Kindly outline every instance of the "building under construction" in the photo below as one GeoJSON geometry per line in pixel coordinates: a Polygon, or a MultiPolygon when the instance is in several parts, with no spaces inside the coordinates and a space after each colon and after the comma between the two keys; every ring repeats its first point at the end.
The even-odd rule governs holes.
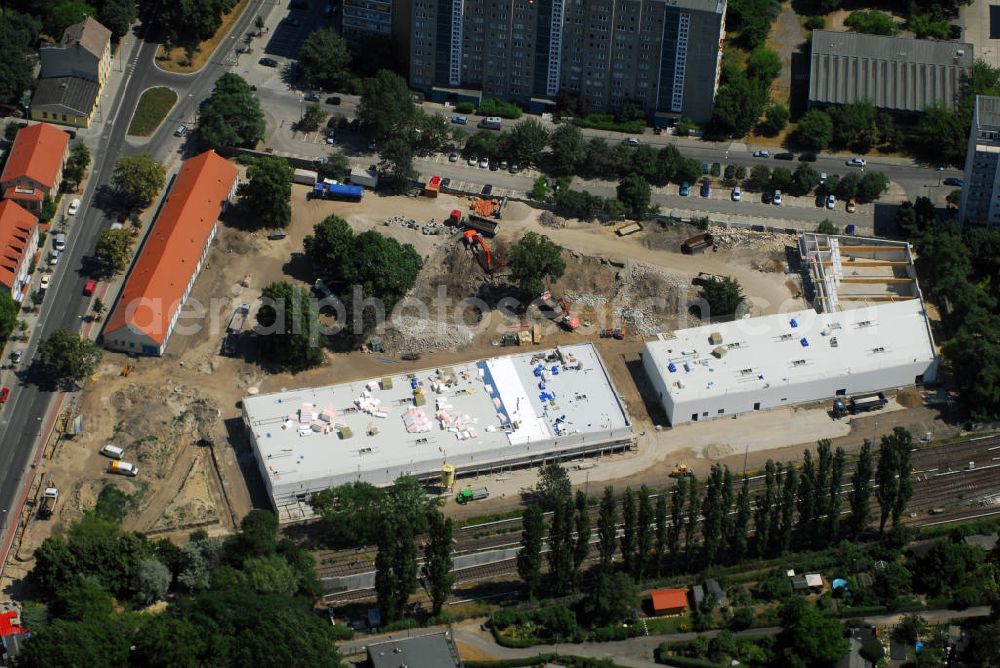
{"type": "Polygon", "coordinates": [[[311,493],[357,480],[386,486],[403,474],[436,481],[444,470],[463,476],[631,448],[635,440],[631,421],[594,346],[588,343],[493,358],[412,373],[244,398],[243,415],[263,479],[280,519],[287,522],[302,516],[303,505],[311,493]]]}

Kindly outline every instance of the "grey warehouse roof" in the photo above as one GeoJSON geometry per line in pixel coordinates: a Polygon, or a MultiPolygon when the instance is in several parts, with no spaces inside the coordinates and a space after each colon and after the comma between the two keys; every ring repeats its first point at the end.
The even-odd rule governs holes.
{"type": "Polygon", "coordinates": [[[461,668],[462,664],[457,652],[444,633],[433,634],[378,643],[368,646],[368,656],[372,668],[399,668],[403,666],[410,668],[461,668]]]}
{"type": "Polygon", "coordinates": [[[809,97],[810,104],[845,104],[867,99],[872,101],[877,108],[893,111],[919,111],[932,104],[941,102],[953,108],[961,88],[963,76],[969,72],[974,60],[973,46],[967,43],[869,35],[860,33],[813,30],[812,37],[809,97]]]}

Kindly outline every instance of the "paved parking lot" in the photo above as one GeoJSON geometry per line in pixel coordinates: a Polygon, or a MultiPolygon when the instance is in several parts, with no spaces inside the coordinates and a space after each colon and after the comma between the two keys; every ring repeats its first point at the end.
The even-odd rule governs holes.
{"type": "Polygon", "coordinates": [[[320,27],[333,24],[333,18],[325,16],[324,11],[326,3],[321,0],[311,0],[309,10],[290,9],[283,1],[271,15],[272,21],[267,23],[270,29],[264,51],[267,55],[288,58],[296,57],[300,46],[310,33],[320,27]]]}

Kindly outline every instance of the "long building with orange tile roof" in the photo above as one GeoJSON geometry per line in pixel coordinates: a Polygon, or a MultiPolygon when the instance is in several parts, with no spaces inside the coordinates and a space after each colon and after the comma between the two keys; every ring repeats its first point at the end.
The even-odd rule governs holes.
{"type": "Polygon", "coordinates": [[[130,273],[117,303],[104,328],[103,345],[109,349],[144,355],[163,355],[184,304],[204,263],[217,230],[217,219],[235,193],[238,183],[238,169],[213,151],[208,151],[184,162],[174,185],[130,273]]]}
{"type": "Polygon", "coordinates": [[[0,204],[0,283],[16,301],[21,301],[31,278],[30,269],[32,258],[38,248],[38,222],[35,216],[12,200],[2,200],[0,204]]]}
{"type": "Polygon", "coordinates": [[[6,164],[0,178],[0,194],[5,199],[14,200],[37,215],[46,196],[54,197],[62,178],[69,140],[67,133],[46,122],[20,128],[15,139],[6,164]]]}

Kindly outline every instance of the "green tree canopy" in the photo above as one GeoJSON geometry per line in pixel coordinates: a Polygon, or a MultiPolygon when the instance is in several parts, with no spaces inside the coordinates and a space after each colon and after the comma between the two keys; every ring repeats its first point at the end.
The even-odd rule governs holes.
{"type": "Polygon", "coordinates": [[[0,295],[0,339],[4,340],[8,339],[15,329],[17,325],[20,305],[12,299],[9,293],[5,292],[0,295]]]}
{"type": "Polygon", "coordinates": [[[878,127],[878,113],[873,103],[868,100],[860,100],[855,102],[832,108],[827,112],[833,120],[833,139],[835,144],[853,149],[862,152],[867,152],[878,143],[879,138],[878,127]]]}
{"type": "Polygon", "coordinates": [[[706,301],[709,308],[709,313],[703,314],[703,318],[722,316],[735,313],[745,298],[741,286],[737,280],[728,276],[721,279],[714,279],[707,281],[700,291],[700,297],[706,301]]]}
{"type": "Polygon", "coordinates": [[[32,54],[41,29],[41,22],[29,14],[18,12],[11,8],[0,8],[0,102],[19,105],[21,96],[31,88],[34,79],[32,54]]]}
{"type": "Polygon", "coordinates": [[[292,370],[301,370],[320,364],[324,358],[321,348],[317,306],[308,291],[299,286],[282,281],[267,285],[262,292],[262,304],[257,313],[258,334],[262,354],[268,359],[292,370]]]}
{"type": "Polygon", "coordinates": [[[514,126],[509,133],[508,140],[508,155],[511,160],[524,165],[530,165],[537,164],[549,141],[549,134],[545,127],[538,121],[534,119],[527,119],[521,121],[514,126]]]}
{"type": "Polygon", "coordinates": [[[291,185],[293,170],[285,160],[281,158],[268,156],[255,159],[247,169],[248,180],[244,181],[239,187],[240,204],[248,214],[247,218],[259,223],[261,227],[278,228],[286,227],[290,221],[291,213],[291,185]]]}
{"type": "Polygon", "coordinates": [[[776,136],[787,126],[790,116],[788,108],[778,103],[774,103],[767,107],[765,114],[765,119],[758,124],[758,131],[768,136],[776,136]]]}
{"type": "Polygon", "coordinates": [[[533,232],[528,232],[511,247],[508,265],[511,272],[513,282],[526,293],[534,297],[544,292],[546,281],[556,281],[564,274],[566,265],[561,256],[562,248],[546,236],[533,232]]]}
{"type": "Polygon", "coordinates": [[[361,98],[357,110],[358,117],[374,139],[382,141],[395,137],[411,142],[418,123],[419,110],[413,102],[409,88],[405,79],[394,73],[387,70],[381,70],[372,78],[363,81],[361,98]]]}
{"type": "Polygon", "coordinates": [[[792,137],[795,142],[803,147],[818,150],[822,150],[828,147],[833,139],[833,121],[825,111],[819,110],[813,110],[808,112],[799,120],[792,137]]]}
{"type": "Polygon", "coordinates": [[[112,182],[121,194],[129,208],[143,208],[149,205],[162,188],[165,182],[165,167],[148,154],[138,154],[121,158],[117,162],[112,177],[112,182]]]}
{"type": "Polygon", "coordinates": [[[412,136],[412,131],[409,135],[405,134],[391,137],[384,142],[380,150],[381,163],[379,167],[385,184],[397,192],[403,192],[417,176],[412,164],[414,151],[412,140],[408,137],[412,136]]]}
{"type": "Polygon", "coordinates": [[[571,484],[566,470],[557,462],[549,462],[538,469],[538,481],[535,487],[535,496],[539,505],[546,511],[552,510],[559,503],[563,502],[571,496],[571,484]]]}
{"type": "Polygon", "coordinates": [[[586,146],[580,128],[570,124],[561,124],[552,134],[549,139],[549,161],[552,172],[558,175],[571,175],[576,173],[582,164],[586,154],[586,146]]]}
{"type": "Polygon", "coordinates": [[[780,614],[783,629],[778,638],[778,644],[783,652],[786,665],[801,668],[823,665],[832,665],[848,653],[848,643],[843,637],[843,624],[835,618],[825,616],[807,600],[802,598],[792,598],[781,607],[780,614]]]}
{"type": "Polygon", "coordinates": [[[126,229],[109,229],[101,232],[98,236],[95,248],[95,258],[104,274],[110,276],[120,273],[128,267],[132,256],[132,237],[126,229]]]}
{"type": "Polygon", "coordinates": [[[55,330],[39,347],[39,357],[46,366],[54,379],[62,383],[74,384],[94,373],[102,357],[102,352],[92,341],[83,338],[78,334],[61,327],[55,330]]]}
{"type": "Polygon", "coordinates": [[[760,46],[753,50],[747,59],[746,72],[748,77],[756,80],[768,85],[781,74],[782,66],[781,56],[775,51],[764,46],[760,46]]]}
{"type": "Polygon", "coordinates": [[[875,11],[854,11],[845,19],[844,24],[849,27],[858,32],[877,35],[891,36],[896,35],[899,31],[892,16],[883,12],[875,11]]]}
{"type": "Polygon", "coordinates": [[[198,130],[201,138],[206,145],[212,148],[234,147],[251,148],[263,139],[266,126],[259,102],[247,82],[236,74],[226,72],[216,81],[212,95],[204,105],[200,116],[198,130]]]}
{"type": "Polygon", "coordinates": [[[305,108],[303,115],[296,125],[297,129],[304,132],[311,132],[317,130],[327,117],[326,113],[318,103],[309,103],[305,108]]]}
{"type": "Polygon", "coordinates": [[[86,144],[79,142],[74,144],[67,159],[63,172],[63,178],[67,186],[71,190],[75,190],[83,179],[90,162],[91,156],[86,144]]]}
{"type": "Polygon", "coordinates": [[[649,211],[651,198],[651,187],[647,180],[638,174],[631,174],[623,179],[617,187],[617,197],[624,205],[626,209],[633,218],[641,218],[649,211]]]}
{"type": "Polygon", "coordinates": [[[299,66],[309,82],[325,90],[336,90],[343,84],[348,74],[350,55],[344,40],[331,26],[311,32],[299,49],[299,66]]]}
{"type": "Polygon", "coordinates": [[[99,22],[110,30],[115,38],[119,39],[125,35],[138,17],[138,8],[135,0],[101,0],[98,4],[97,18],[99,22]]]}
{"type": "Polygon", "coordinates": [[[710,129],[711,134],[721,137],[740,137],[746,135],[757,122],[769,98],[768,84],[749,77],[741,71],[729,68],[717,93],[710,129]]]}

